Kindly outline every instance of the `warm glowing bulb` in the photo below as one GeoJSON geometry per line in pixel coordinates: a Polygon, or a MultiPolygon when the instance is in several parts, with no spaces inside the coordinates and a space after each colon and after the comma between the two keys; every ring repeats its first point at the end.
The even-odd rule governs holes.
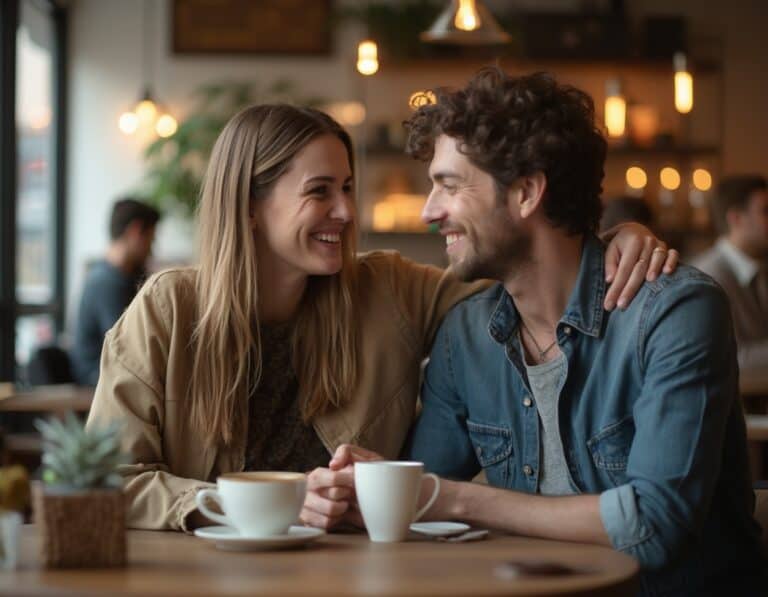
{"type": "Polygon", "coordinates": [[[377,72],[379,67],[378,58],[378,52],[376,43],[370,40],[367,40],[360,43],[358,47],[357,71],[364,75],[372,75],[377,72]]]}
{"type": "Polygon", "coordinates": [[[135,113],[131,112],[125,112],[120,116],[118,124],[120,131],[127,135],[130,135],[136,132],[137,128],[138,128],[139,120],[135,113]]]}
{"type": "Polygon", "coordinates": [[[675,73],[675,106],[678,112],[685,114],[692,110],[693,102],[693,80],[690,73],[682,71],[675,73]]]}
{"type": "Polygon", "coordinates": [[[705,169],[701,168],[694,170],[692,177],[695,188],[701,191],[708,191],[712,186],[712,177],[710,173],[705,169]]]}
{"type": "Polygon", "coordinates": [[[178,127],[176,119],[168,114],[163,114],[157,121],[155,127],[157,134],[161,137],[169,137],[175,133],[178,127]]]}
{"type": "Polygon", "coordinates": [[[660,173],[660,182],[663,187],[668,190],[675,190],[679,188],[681,180],[679,172],[675,168],[669,167],[664,167],[660,173]]]}
{"type": "Polygon", "coordinates": [[[608,96],[605,101],[605,123],[609,136],[614,137],[619,137],[623,136],[625,132],[626,116],[626,101],[621,95],[608,96]]]}
{"type": "Polygon", "coordinates": [[[636,189],[642,189],[646,187],[647,183],[647,177],[646,173],[641,167],[634,166],[627,169],[625,177],[627,185],[631,188],[636,189]]]}
{"type": "Polygon", "coordinates": [[[675,105],[677,111],[684,114],[691,112],[693,105],[693,80],[692,76],[688,70],[686,56],[682,53],[677,52],[673,57],[675,70],[674,81],[675,105]]]}
{"type": "Polygon", "coordinates": [[[146,99],[139,102],[135,109],[135,113],[138,119],[141,124],[148,124],[153,122],[157,113],[157,109],[155,104],[151,99],[146,99]]]}
{"type": "Polygon", "coordinates": [[[430,90],[425,91],[417,91],[411,94],[409,98],[408,105],[415,110],[423,106],[436,103],[436,95],[430,90]]]}
{"type": "Polygon", "coordinates": [[[480,19],[475,4],[475,0],[459,0],[459,6],[454,19],[454,24],[456,28],[465,31],[474,31],[480,27],[480,19]]]}

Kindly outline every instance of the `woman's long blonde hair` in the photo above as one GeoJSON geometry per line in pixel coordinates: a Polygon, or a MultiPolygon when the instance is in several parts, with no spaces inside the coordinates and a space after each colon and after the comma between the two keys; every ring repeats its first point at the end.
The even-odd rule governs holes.
{"type": "MultiPolygon", "coordinates": [[[[196,285],[197,310],[193,339],[194,363],[190,385],[191,421],[207,445],[229,444],[247,429],[248,397],[260,380],[263,349],[258,327],[258,263],[250,220],[250,203],[266,196],[300,150],[318,136],[332,134],[344,143],[353,168],[353,152],[350,137],[342,127],[326,114],[313,109],[277,104],[252,106],[241,111],[228,122],[215,143],[203,184],[199,209],[200,241],[200,262],[196,285]]],[[[302,415],[306,423],[317,415],[350,399],[357,377],[357,338],[354,313],[356,234],[354,222],[345,227],[343,242],[343,265],[340,273],[329,276],[310,276],[299,310],[293,338],[293,362],[298,380],[302,415]]]]}

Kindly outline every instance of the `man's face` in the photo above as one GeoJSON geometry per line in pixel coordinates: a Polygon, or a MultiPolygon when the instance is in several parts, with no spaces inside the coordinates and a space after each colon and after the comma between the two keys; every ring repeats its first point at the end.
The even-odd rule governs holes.
{"type": "Polygon", "coordinates": [[[429,174],[433,187],[422,213],[422,219],[429,224],[439,224],[440,233],[446,238],[446,251],[454,272],[462,280],[485,278],[502,279],[514,272],[516,267],[527,254],[529,237],[515,220],[508,206],[507,192],[500,194],[491,175],[475,166],[457,149],[457,140],[442,134],[436,139],[434,155],[429,168],[429,174]]]}
{"type": "Polygon", "coordinates": [[[761,259],[768,257],[768,190],[756,190],[751,194],[745,209],[737,213],[731,221],[732,233],[737,237],[738,243],[747,253],[756,258],[761,259]]]}
{"type": "Polygon", "coordinates": [[[131,260],[136,268],[139,269],[144,267],[152,253],[152,247],[155,236],[155,226],[144,228],[142,223],[137,220],[130,223],[127,232],[127,237],[131,260]]]}

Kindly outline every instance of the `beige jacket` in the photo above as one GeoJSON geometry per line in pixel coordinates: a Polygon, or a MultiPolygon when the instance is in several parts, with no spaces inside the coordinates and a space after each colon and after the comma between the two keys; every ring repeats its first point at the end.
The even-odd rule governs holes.
{"type": "MultiPolygon", "coordinates": [[[[243,470],[246,437],[240,437],[225,449],[206,448],[191,428],[186,412],[187,389],[191,373],[193,352],[190,348],[195,308],[195,269],[171,269],[154,276],[147,282],[115,326],[107,333],[102,353],[100,377],[88,421],[88,426],[119,420],[124,424],[124,447],[131,455],[133,463],[122,468],[129,501],[128,526],[149,529],[185,529],[186,516],[195,509],[195,493],[211,484],[219,473],[243,470]]],[[[415,264],[394,253],[378,252],[360,256],[359,297],[362,359],[360,377],[353,399],[347,406],[317,418],[313,425],[330,454],[340,443],[355,443],[392,458],[397,457],[414,416],[419,388],[420,365],[447,310],[459,300],[487,286],[486,282],[465,285],[438,268],[415,264]]]]}

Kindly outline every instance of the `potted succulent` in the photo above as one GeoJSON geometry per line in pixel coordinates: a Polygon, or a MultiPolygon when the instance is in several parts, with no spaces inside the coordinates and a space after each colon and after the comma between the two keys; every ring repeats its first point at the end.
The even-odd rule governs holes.
{"type": "Polygon", "coordinates": [[[15,569],[18,560],[19,542],[19,531],[23,521],[22,513],[28,506],[30,493],[28,476],[26,471],[21,465],[0,468],[0,569],[15,569]]]}
{"type": "Polygon", "coordinates": [[[117,472],[117,466],[128,461],[120,446],[120,430],[116,424],[97,429],[86,430],[74,414],[69,413],[64,421],[53,419],[48,422],[41,420],[34,422],[43,439],[43,483],[35,487],[33,494],[36,521],[40,528],[43,563],[50,568],[119,566],[124,564],[126,547],[125,530],[125,509],[121,478],[117,472]]]}

